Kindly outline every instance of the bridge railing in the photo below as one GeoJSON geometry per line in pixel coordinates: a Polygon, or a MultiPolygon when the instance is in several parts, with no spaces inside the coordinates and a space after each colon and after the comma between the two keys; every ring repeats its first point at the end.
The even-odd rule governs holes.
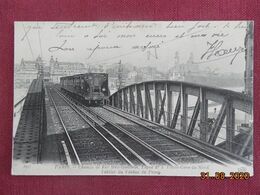
{"type": "Polygon", "coordinates": [[[209,143],[213,145],[217,145],[231,152],[234,152],[242,156],[252,152],[252,101],[252,97],[245,94],[229,90],[210,87],[190,83],[175,81],[150,81],[129,85],[119,90],[110,96],[109,100],[109,104],[120,109],[138,116],[160,124],[172,129],[181,131],[183,133],[209,143]]]}

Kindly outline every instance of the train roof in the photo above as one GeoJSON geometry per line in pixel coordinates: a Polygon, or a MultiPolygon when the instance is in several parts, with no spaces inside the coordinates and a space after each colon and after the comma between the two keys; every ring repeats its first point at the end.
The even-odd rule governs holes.
{"type": "Polygon", "coordinates": [[[82,74],[78,74],[69,76],[62,77],[59,79],[64,79],[71,78],[80,77],[86,75],[94,75],[92,74],[99,75],[108,75],[108,73],[86,73],[82,74]]]}

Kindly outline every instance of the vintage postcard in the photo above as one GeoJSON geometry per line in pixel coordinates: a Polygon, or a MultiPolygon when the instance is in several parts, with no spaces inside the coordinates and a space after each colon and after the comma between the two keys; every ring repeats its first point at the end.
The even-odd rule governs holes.
{"type": "Polygon", "coordinates": [[[197,176],[203,179],[214,178],[247,179],[253,175],[253,21],[142,21],[40,22],[15,22],[14,89],[13,142],[12,175],[131,175],[154,176],[197,176]]]}

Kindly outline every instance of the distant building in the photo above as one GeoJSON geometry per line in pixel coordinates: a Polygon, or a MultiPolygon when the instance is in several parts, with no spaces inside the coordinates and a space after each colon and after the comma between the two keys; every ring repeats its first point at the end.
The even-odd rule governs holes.
{"type": "Polygon", "coordinates": [[[165,80],[167,79],[165,74],[157,70],[156,67],[145,66],[147,67],[142,67],[138,68],[138,73],[141,78],[139,78],[140,81],[144,81],[159,80],[165,80]]]}
{"type": "Polygon", "coordinates": [[[214,70],[210,69],[209,67],[203,70],[202,71],[198,65],[199,64],[194,63],[193,58],[193,54],[191,53],[189,58],[186,63],[180,63],[179,58],[178,52],[176,52],[175,55],[175,63],[173,67],[169,69],[169,73],[168,77],[170,80],[181,81],[215,87],[227,88],[231,89],[235,87],[239,87],[243,86],[243,79],[242,75],[238,74],[230,73],[219,73],[214,70]]]}
{"type": "Polygon", "coordinates": [[[50,67],[51,66],[44,66],[43,69],[44,80],[47,81],[51,81],[50,67]]]}
{"type": "Polygon", "coordinates": [[[178,51],[177,53],[176,51],[175,56],[175,65],[170,69],[169,74],[169,79],[172,80],[184,81],[186,76],[191,75],[197,74],[199,71],[199,67],[198,65],[194,63],[193,58],[193,54],[191,53],[189,58],[187,62],[185,63],[180,63],[178,51]]]}
{"type": "Polygon", "coordinates": [[[108,81],[109,83],[108,82],[109,86],[110,94],[112,94],[118,90],[117,84],[118,80],[116,77],[109,77],[108,81]]]}
{"type": "Polygon", "coordinates": [[[19,88],[21,87],[25,87],[25,88],[29,86],[33,79],[35,79],[40,76],[42,76],[43,71],[44,63],[41,57],[39,57],[34,61],[29,61],[22,59],[20,65],[16,66],[15,71],[14,77],[15,83],[15,87],[19,88]]]}
{"type": "Polygon", "coordinates": [[[133,83],[138,82],[136,80],[138,73],[138,71],[135,67],[134,69],[129,72],[128,72],[126,81],[126,85],[129,85],[133,83]]]}
{"type": "Polygon", "coordinates": [[[123,87],[136,83],[139,83],[144,81],[159,80],[165,80],[167,79],[165,74],[157,70],[156,67],[152,67],[148,66],[143,67],[133,66],[132,64],[128,63],[121,63],[121,61],[118,62],[120,63],[115,63],[110,65],[106,67],[106,73],[108,73],[109,77],[109,84],[110,92],[112,93],[123,87]]]}
{"type": "Polygon", "coordinates": [[[66,62],[58,61],[56,57],[56,60],[53,59],[53,56],[51,56],[51,58],[49,62],[50,70],[50,80],[55,83],[59,83],[60,79],[60,77],[73,75],[78,74],[82,74],[88,72],[83,63],[73,62],[66,62]]]}

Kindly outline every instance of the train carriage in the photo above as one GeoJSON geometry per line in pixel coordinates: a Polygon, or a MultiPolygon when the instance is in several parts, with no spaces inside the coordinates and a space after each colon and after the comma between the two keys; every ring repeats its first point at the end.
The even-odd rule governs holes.
{"type": "Polygon", "coordinates": [[[61,89],[67,93],[74,98],[79,100],[90,106],[101,105],[104,101],[108,100],[109,94],[110,94],[108,86],[108,74],[104,73],[88,73],[84,74],[80,74],[71,76],[61,77],[60,79],[61,89]]]}

